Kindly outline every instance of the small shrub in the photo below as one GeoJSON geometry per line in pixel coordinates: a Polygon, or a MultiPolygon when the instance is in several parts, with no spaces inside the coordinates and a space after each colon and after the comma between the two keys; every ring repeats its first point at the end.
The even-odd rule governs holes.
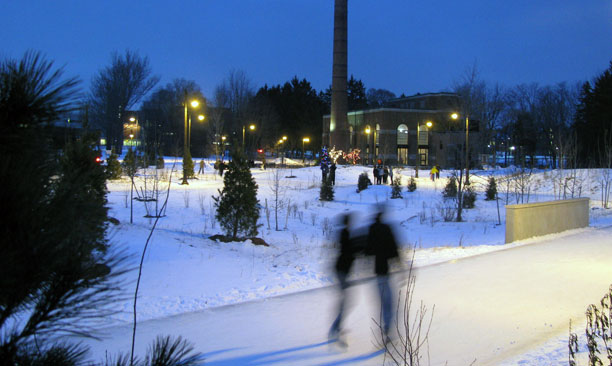
{"type": "Polygon", "coordinates": [[[333,201],[334,199],[334,194],[333,185],[331,184],[331,180],[328,178],[322,182],[320,190],[320,201],[333,201]]]}
{"type": "Polygon", "coordinates": [[[370,181],[367,173],[365,172],[364,172],[360,174],[358,178],[358,185],[357,192],[361,192],[363,190],[367,189],[370,181]]]}
{"type": "Polygon", "coordinates": [[[164,169],[165,164],[164,159],[162,156],[159,156],[156,161],[156,168],[159,169],[164,169]]]}
{"type": "Polygon", "coordinates": [[[129,177],[133,179],[137,172],[138,168],[138,158],[137,154],[133,151],[131,147],[130,146],[127,153],[124,158],[122,166],[122,171],[129,177]]]}
{"type": "Polygon", "coordinates": [[[497,186],[495,178],[491,175],[488,180],[488,183],[486,191],[486,195],[485,200],[493,200],[496,198],[497,192],[497,186]]]}
{"type": "Polygon", "coordinates": [[[195,178],[194,165],[190,152],[186,152],[183,158],[183,173],[186,178],[195,178]]]}
{"type": "Polygon", "coordinates": [[[455,176],[451,176],[448,181],[442,193],[444,198],[456,198],[458,190],[457,185],[457,181],[455,176]]]}
{"type": "Polygon", "coordinates": [[[474,207],[475,206],[476,194],[474,190],[470,185],[466,185],[464,190],[463,193],[463,208],[469,209],[474,207]]]}
{"type": "Polygon", "coordinates": [[[441,202],[443,203],[437,205],[437,209],[440,216],[444,222],[449,222],[453,221],[456,216],[456,209],[457,211],[456,205],[452,204],[449,204],[449,202],[441,202]]]}
{"type": "Polygon", "coordinates": [[[109,180],[116,180],[121,178],[122,172],[122,168],[120,163],[116,154],[112,154],[108,157],[107,161],[106,172],[109,180]]]}
{"type": "Polygon", "coordinates": [[[407,190],[410,192],[414,192],[417,188],[416,179],[415,181],[414,177],[410,177],[407,187],[407,190]]]}
{"type": "Polygon", "coordinates": [[[392,184],[392,188],[391,197],[393,199],[402,198],[401,189],[402,191],[401,182],[401,177],[397,177],[393,180],[392,184]]]}

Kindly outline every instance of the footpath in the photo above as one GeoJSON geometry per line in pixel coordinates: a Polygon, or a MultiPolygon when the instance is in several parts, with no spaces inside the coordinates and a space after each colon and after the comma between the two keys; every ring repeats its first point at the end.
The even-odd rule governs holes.
{"type": "MultiPolygon", "coordinates": [[[[589,304],[598,302],[612,283],[612,227],[596,229],[590,228],[501,251],[424,267],[418,269],[412,310],[423,304],[430,311],[435,307],[429,338],[429,347],[420,353],[426,358],[421,363],[427,365],[427,354],[431,365],[498,365],[504,361],[533,350],[548,340],[566,333],[571,318],[577,332],[584,332],[584,311],[589,304]]],[[[205,356],[204,364],[221,366],[240,365],[383,365],[386,356],[375,344],[376,320],[380,314],[374,281],[362,281],[351,288],[352,308],[346,320],[348,348],[343,349],[327,341],[327,331],[331,323],[337,298],[335,288],[329,287],[138,323],[137,354],[142,354],[150,342],[158,335],[180,335],[194,343],[196,350],[205,356]]],[[[103,330],[103,341],[85,340],[92,348],[94,360],[104,359],[106,349],[111,354],[130,351],[131,324],[103,330]]]]}

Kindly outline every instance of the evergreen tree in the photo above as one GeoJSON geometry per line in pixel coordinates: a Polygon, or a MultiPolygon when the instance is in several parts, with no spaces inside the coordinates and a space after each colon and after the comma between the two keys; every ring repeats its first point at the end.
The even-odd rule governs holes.
{"type": "Polygon", "coordinates": [[[165,165],[165,162],[163,157],[162,156],[158,156],[156,162],[156,168],[159,169],[163,169],[165,165]]]}
{"type": "Polygon", "coordinates": [[[113,153],[111,153],[107,160],[106,172],[108,179],[112,180],[116,180],[121,178],[122,174],[122,167],[117,155],[113,153]]]}
{"type": "Polygon", "coordinates": [[[612,128],[610,124],[612,120],[612,62],[610,62],[609,68],[596,78],[592,86],[588,81],[583,86],[574,124],[573,128],[578,139],[577,143],[582,164],[586,166],[599,161],[600,153],[608,143],[605,138],[610,135],[612,128]]]}
{"type": "Polygon", "coordinates": [[[255,236],[258,230],[257,220],[259,219],[259,212],[257,196],[257,191],[258,187],[252,175],[247,161],[240,151],[234,151],[232,161],[229,162],[228,169],[224,176],[224,186],[222,190],[219,190],[219,196],[213,197],[217,211],[216,217],[227,236],[230,236],[234,240],[238,239],[238,235],[255,236]]]}
{"type": "Polygon", "coordinates": [[[323,201],[333,201],[334,199],[334,191],[332,183],[331,185],[331,181],[328,176],[328,178],[324,180],[323,181],[320,190],[320,200],[323,201]]]}
{"type": "Polygon", "coordinates": [[[357,192],[359,192],[368,188],[368,186],[370,183],[370,181],[366,172],[364,172],[360,174],[358,178],[358,185],[357,192]]]}
{"type": "Polygon", "coordinates": [[[194,164],[190,153],[189,151],[183,155],[183,174],[185,178],[191,179],[195,177],[194,166],[194,164]]]}
{"type": "Polygon", "coordinates": [[[60,81],[61,71],[51,72],[52,63],[42,60],[38,54],[27,53],[21,61],[6,60],[0,63],[0,183],[0,214],[3,218],[0,234],[3,239],[0,249],[0,359],[6,365],[61,364],[83,364],[84,347],[55,342],[53,337],[67,333],[89,335],[95,319],[101,320],[110,314],[104,309],[115,300],[113,277],[122,273],[113,265],[118,261],[108,254],[108,244],[105,234],[108,220],[106,204],[106,176],[103,167],[95,162],[95,138],[87,136],[68,144],[61,153],[51,145],[46,124],[53,121],[70,108],[76,94],[74,79],[60,81]]]}
{"type": "Polygon", "coordinates": [[[135,152],[129,147],[127,152],[123,161],[122,166],[122,171],[129,177],[133,180],[137,172],[138,168],[138,158],[135,152]]]}
{"type": "Polygon", "coordinates": [[[416,179],[415,181],[414,177],[410,177],[407,187],[407,190],[410,192],[414,192],[417,188],[416,179]]]}
{"type": "Polygon", "coordinates": [[[393,199],[402,198],[401,189],[402,189],[401,184],[401,176],[400,178],[399,176],[395,178],[392,183],[392,189],[391,198],[393,199]]]}
{"type": "Polygon", "coordinates": [[[491,175],[488,180],[488,183],[486,191],[486,196],[485,200],[493,200],[496,198],[497,192],[497,186],[495,178],[491,175]]]}
{"type": "Polygon", "coordinates": [[[457,198],[458,189],[457,184],[457,179],[453,174],[449,179],[442,193],[444,198],[457,198]]]}
{"type": "Polygon", "coordinates": [[[463,192],[463,208],[467,208],[467,209],[475,207],[476,193],[472,187],[473,186],[465,184],[463,192]]]}

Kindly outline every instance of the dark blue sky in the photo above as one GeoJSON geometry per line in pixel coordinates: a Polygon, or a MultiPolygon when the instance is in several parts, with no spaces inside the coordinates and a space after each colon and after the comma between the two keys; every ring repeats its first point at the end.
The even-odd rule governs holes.
{"type": "MultiPolygon", "coordinates": [[[[86,89],[93,75],[109,63],[111,53],[129,48],[149,57],[154,73],[162,77],[162,85],[178,77],[196,80],[207,97],[232,68],[244,70],[256,87],[286,82],[295,75],[309,80],[318,91],[331,84],[333,25],[333,0],[251,0],[177,1],[3,0],[0,4],[0,57],[20,58],[27,49],[39,50],[59,65],[65,65],[66,75],[80,77],[86,89]]],[[[349,0],[349,73],[362,80],[366,87],[385,88],[397,93],[410,94],[448,90],[475,62],[483,79],[508,86],[532,82],[551,84],[563,81],[574,82],[589,80],[607,68],[612,58],[612,2],[607,0],[469,0],[465,1],[447,0],[349,0]]]]}

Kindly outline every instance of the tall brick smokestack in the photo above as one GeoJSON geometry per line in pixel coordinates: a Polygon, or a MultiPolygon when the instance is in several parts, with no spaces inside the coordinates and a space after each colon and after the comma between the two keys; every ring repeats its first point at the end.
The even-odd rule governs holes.
{"type": "Polygon", "coordinates": [[[349,147],[349,129],[347,117],[348,106],[347,89],[347,0],[335,0],[334,15],[334,31],[333,54],[332,84],[331,113],[329,130],[330,134],[329,145],[330,148],[335,146],[337,150],[347,151],[349,147]]]}

